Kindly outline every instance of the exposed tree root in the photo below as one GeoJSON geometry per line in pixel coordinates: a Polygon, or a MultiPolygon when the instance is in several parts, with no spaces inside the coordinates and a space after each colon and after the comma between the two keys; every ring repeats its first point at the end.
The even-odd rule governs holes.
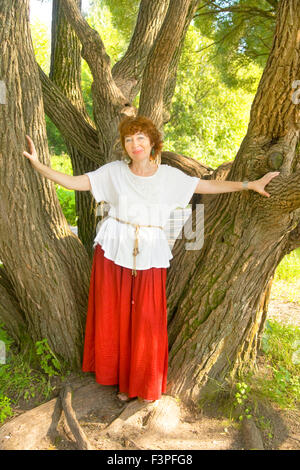
{"type": "MultiPolygon", "coordinates": [[[[122,405],[117,400],[115,386],[101,386],[94,382],[84,386],[72,386],[73,394],[68,383],[58,397],[10,420],[0,428],[0,450],[32,450],[47,449],[51,445],[56,445],[58,438],[73,448],[89,450],[95,448],[131,449],[136,450],[148,449],[152,442],[159,448],[167,442],[174,442],[179,433],[181,439],[186,439],[184,434],[182,438],[184,418],[181,413],[185,413],[184,409],[176,399],[167,395],[163,395],[160,400],[150,403],[145,403],[134,400],[122,405]],[[97,426],[99,431],[91,433],[91,427],[97,426]]],[[[241,430],[245,449],[259,449],[263,448],[261,437],[251,421],[246,419],[241,430]]],[[[189,435],[188,440],[194,438],[189,435]]]]}
{"type": "Polygon", "coordinates": [[[70,386],[67,385],[62,391],[60,396],[62,403],[63,409],[67,423],[73,435],[76,440],[77,446],[79,450],[93,450],[93,446],[90,443],[82,429],[77,419],[74,411],[72,407],[71,398],[72,395],[70,386]]]}
{"type": "Polygon", "coordinates": [[[83,449],[91,447],[86,438],[77,420],[91,411],[99,399],[99,387],[96,383],[77,389],[74,394],[75,407],[76,415],[73,409],[71,402],[71,390],[68,385],[62,392],[60,397],[51,400],[44,404],[25,412],[9,421],[0,428],[0,450],[31,450],[44,448],[58,436],[57,428],[63,412],[63,417],[66,421],[63,427],[65,428],[68,439],[73,435],[75,439],[77,448],[83,449]]]}
{"type": "Polygon", "coordinates": [[[109,437],[112,441],[124,442],[126,446],[130,445],[131,448],[140,449],[147,449],[147,444],[151,439],[151,435],[159,434],[163,436],[173,432],[180,422],[180,409],[178,404],[174,398],[165,395],[159,400],[152,403],[142,403],[138,401],[134,401],[130,402],[118,417],[114,420],[101,432],[100,437],[109,437]],[[130,434],[130,440],[127,439],[130,434]]]}
{"type": "Polygon", "coordinates": [[[48,402],[22,414],[19,416],[9,421],[0,428],[0,450],[34,450],[43,446],[44,441],[49,437],[53,437],[61,414],[62,408],[61,403],[59,399],[53,399],[48,402]]]}
{"type": "Polygon", "coordinates": [[[95,409],[105,412],[112,410],[113,419],[105,428],[99,431],[98,437],[121,443],[123,446],[138,449],[143,449],[141,436],[148,436],[152,433],[158,432],[165,434],[174,430],[180,421],[180,407],[174,398],[164,395],[160,400],[150,403],[145,403],[134,400],[128,403],[118,416],[116,409],[119,405],[115,398],[114,387],[102,387],[95,383],[73,390],[73,398],[71,404],[71,389],[68,384],[61,392],[59,397],[22,414],[10,420],[0,428],[0,450],[25,450],[45,448],[59,436],[58,423],[63,423],[59,428],[69,441],[75,441],[77,449],[94,449],[93,444],[89,441],[78,420],[90,414],[95,409]],[[134,442],[137,437],[139,442],[134,442]]]}
{"type": "Polygon", "coordinates": [[[244,444],[244,448],[248,450],[264,450],[263,441],[260,432],[256,426],[255,422],[252,418],[248,419],[244,418],[242,424],[242,435],[244,444]]]}

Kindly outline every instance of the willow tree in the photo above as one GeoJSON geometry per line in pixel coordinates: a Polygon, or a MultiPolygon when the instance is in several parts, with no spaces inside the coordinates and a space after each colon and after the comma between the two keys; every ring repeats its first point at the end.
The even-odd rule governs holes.
{"type": "MultiPolygon", "coordinates": [[[[170,116],[170,106],[176,82],[176,71],[185,34],[200,2],[193,0],[141,0],[134,30],[127,50],[122,58],[112,67],[99,33],[92,29],[81,15],[79,2],[74,0],[54,1],[51,75],[47,76],[39,69],[34,57],[28,20],[28,1],[7,0],[0,2],[1,28],[1,49],[0,78],[6,85],[6,102],[0,105],[1,196],[0,205],[0,257],[3,263],[0,281],[1,294],[0,317],[17,340],[25,328],[35,340],[46,337],[54,351],[75,366],[80,366],[91,263],[89,249],[95,226],[95,206],[88,193],[77,201],[83,224],[78,238],[71,233],[59,205],[53,184],[36,173],[22,154],[25,147],[25,133],[33,138],[42,162],[49,165],[44,113],[48,115],[61,133],[69,149],[75,174],[84,172],[120,157],[120,145],[118,141],[118,124],[123,115],[136,113],[149,116],[161,129],[170,116]],[[80,86],[79,52],[86,61],[92,74],[93,119],[88,118],[81,95],[80,86]],[[134,108],[133,101],[139,93],[139,109],[134,108]]],[[[247,133],[232,165],[225,165],[214,171],[190,158],[168,152],[162,153],[162,162],[178,167],[189,174],[207,178],[238,180],[255,180],[269,171],[280,169],[281,175],[268,185],[269,199],[250,191],[194,198],[195,213],[200,203],[204,205],[204,244],[200,250],[186,250],[187,229],[176,242],[167,281],[169,330],[169,393],[180,395],[184,400],[195,402],[211,383],[222,381],[226,374],[255,359],[266,315],[269,290],[276,267],[284,255],[299,245],[300,196],[299,183],[299,106],[293,96],[295,82],[300,76],[300,0],[282,0],[278,7],[276,28],[271,52],[253,103],[247,133]]]]}

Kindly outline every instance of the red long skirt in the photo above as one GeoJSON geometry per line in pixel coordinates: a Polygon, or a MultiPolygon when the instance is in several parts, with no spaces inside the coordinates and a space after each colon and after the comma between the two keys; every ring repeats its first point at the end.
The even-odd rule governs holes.
{"type": "Polygon", "coordinates": [[[104,253],[99,243],[95,248],[91,275],[82,369],[85,372],[95,372],[96,382],[103,385],[119,385],[119,391],[126,394],[130,397],[139,397],[149,400],[157,400],[166,392],[168,360],[167,312],[166,303],[166,282],[167,268],[153,268],[145,270],[137,270],[137,277],[132,276],[132,270],[118,265],[104,257],[104,253]]]}

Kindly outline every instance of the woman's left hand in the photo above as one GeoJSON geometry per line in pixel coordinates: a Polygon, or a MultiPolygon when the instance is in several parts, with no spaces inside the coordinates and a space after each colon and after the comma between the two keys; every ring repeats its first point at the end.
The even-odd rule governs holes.
{"type": "Polygon", "coordinates": [[[270,197],[270,194],[265,191],[264,189],[267,184],[274,178],[280,174],[279,170],[276,172],[269,172],[259,179],[251,182],[249,189],[251,189],[266,197],[270,197]]]}

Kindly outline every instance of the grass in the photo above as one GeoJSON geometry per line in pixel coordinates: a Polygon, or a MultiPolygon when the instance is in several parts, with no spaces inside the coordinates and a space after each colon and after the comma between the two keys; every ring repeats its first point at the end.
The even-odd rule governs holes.
{"type": "Polygon", "coordinates": [[[272,439],[272,427],[270,422],[259,410],[263,404],[265,409],[273,405],[283,410],[299,410],[300,400],[300,327],[284,324],[274,320],[267,320],[263,336],[260,354],[260,367],[241,373],[233,379],[228,377],[225,384],[216,383],[212,393],[203,398],[199,403],[200,409],[206,405],[217,406],[219,410],[230,422],[234,424],[248,418],[254,418],[257,424],[268,438],[272,439]]]}
{"type": "Polygon", "coordinates": [[[283,259],[278,266],[276,270],[276,274],[274,280],[282,280],[290,282],[293,281],[299,281],[300,277],[300,248],[299,248],[286,255],[283,259]]]}
{"type": "Polygon", "coordinates": [[[298,279],[293,282],[287,280],[281,279],[274,279],[272,286],[271,295],[271,300],[280,300],[284,302],[294,302],[300,305],[300,279],[298,279]]]}
{"type": "Polygon", "coordinates": [[[13,410],[22,399],[26,402],[33,401],[35,406],[47,401],[56,388],[52,383],[52,379],[58,377],[62,380],[67,373],[67,369],[66,364],[60,362],[51,350],[46,339],[33,343],[29,338],[25,339],[21,349],[17,348],[12,339],[9,337],[1,324],[0,327],[0,339],[5,346],[6,353],[0,364],[0,423],[2,423],[14,414],[13,410]]]}
{"type": "Polygon", "coordinates": [[[300,404],[300,328],[296,326],[283,324],[277,321],[269,321],[267,322],[262,341],[262,351],[266,360],[266,375],[262,377],[253,375],[251,378],[252,381],[251,386],[253,391],[259,398],[266,398],[275,403],[280,407],[286,409],[297,409],[300,404]]]}
{"type": "Polygon", "coordinates": [[[285,256],[278,266],[276,270],[272,286],[271,299],[278,300],[283,300],[281,301],[300,303],[300,248],[285,256]]]}

